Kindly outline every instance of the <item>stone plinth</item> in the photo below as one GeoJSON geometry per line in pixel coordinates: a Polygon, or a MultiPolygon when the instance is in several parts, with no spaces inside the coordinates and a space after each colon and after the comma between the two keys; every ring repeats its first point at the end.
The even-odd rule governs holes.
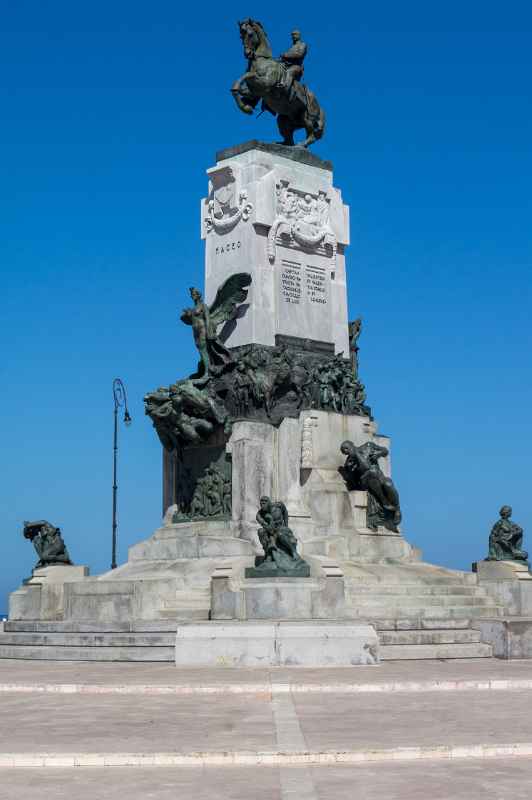
{"type": "Polygon", "coordinates": [[[251,343],[274,346],[285,337],[293,337],[330,346],[332,352],[348,354],[345,250],[349,243],[349,208],[343,203],[340,191],[334,187],[330,163],[316,158],[301,158],[300,152],[290,148],[247,145],[218,153],[217,165],[207,170],[209,181],[208,195],[201,203],[202,236],[206,243],[205,293],[207,302],[212,303],[219,285],[231,274],[244,271],[253,275],[246,305],[241,307],[236,325],[228,325],[225,334],[227,346],[232,347],[251,343]]]}
{"type": "Polygon", "coordinates": [[[21,587],[10,595],[9,602],[9,620],[63,620],[65,612],[65,584],[82,581],[89,575],[89,569],[85,566],[79,566],[58,564],[34,569],[31,578],[21,587]]]}
{"type": "Polygon", "coordinates": [[[480,581],[489,581],[493,580],[497,581],[501,580],[532,581],[532,576],[528,565],[521,561],[501,560],[484,560],[472,564],[473,572],[476,572],[480,581]]]}
{"type": "Polygon", "coordinates": [[[211,585],[211,619],[216,620],[224,620],[237,619],[241,620],[314,619],[340,619],[345,616],[345,591],[343,574],[336,564],[327,563],[322,566],[313,560],[311,577],[305,578],[284,577],[272,578],[245,578],[243,565],[229,565],[219,568],[213,573],[211,585]]]}
{"type": "Polygon", "coordinates": [[[362,624],[323,622],[290,623],[208,622],[208,623],[180,625],[177,630],[176,645],[176,667],[218,666],[223,667],[246,667],[291,666],[324,667],[362,665],[376,665],[379,661],[379,648],[377,635],[373,627],[362,624]]]}
{"type": "Polygon", "coordinates": [[[498,658],[507,659],[527,659],[532,658],[532,616],[526,617],[514,617],[491,619],[480,619],[475,622],[475,628],[480,630],[482,641],[489,644],[493,647],[493,655],[498,658]]]}
{"type": "Polygon", "coordinates": [[[89,568],[85,566],[68,565],[59,564],[36,568],[32,571],[32,576],[27,583],[30,585],[40,585],[52,583],[62,583],[77,581],[89,575],[89,568]]]}
{"type": "Polygon", "coordinates": [[[477,574],[479,584],[500,604],[504,606],[506,615],[517,616],[532,617],[532,576],[526,563],[515,561],[507,561],[485,560],[473,564],[473,571],[477,574]]]}

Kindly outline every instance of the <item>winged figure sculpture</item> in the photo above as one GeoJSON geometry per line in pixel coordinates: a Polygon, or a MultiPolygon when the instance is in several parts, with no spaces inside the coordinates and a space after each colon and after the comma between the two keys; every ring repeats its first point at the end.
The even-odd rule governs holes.
{"type": "Polygon", "coordinates": [[[219,287],[213,303],[209,306],[204,300],[201,292],[195,287],[190,288],[190,294],[194,303],[192,307],[184,309],[180,318],[184,323],[192,326],[195,343],[200,355],[200,360],[197,371],[190,379],[200,379],[211,374],[217,374],[227,365],[233,361],[232,355],[218,336],[218,330],[220,326],[234,317],[238,306],[246,300],[252,279],[250,273],[237,273],[232,275],[219,287]]]}

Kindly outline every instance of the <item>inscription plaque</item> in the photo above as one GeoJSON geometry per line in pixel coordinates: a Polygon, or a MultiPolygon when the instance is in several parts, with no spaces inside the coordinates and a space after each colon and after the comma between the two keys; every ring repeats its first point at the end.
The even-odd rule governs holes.
{"type": "Polygon", "coordinates": [[[301,268],[299,264],[283,261],[280,279],[282,296],[286,302],[299,305],[301,300],[302,292],[302,287],[301,268]]]}

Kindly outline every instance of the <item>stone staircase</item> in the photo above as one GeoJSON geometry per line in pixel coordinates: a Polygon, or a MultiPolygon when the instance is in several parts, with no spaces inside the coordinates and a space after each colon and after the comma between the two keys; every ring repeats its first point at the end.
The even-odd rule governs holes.
{"type": "MultiPolygon", "coordinates": [[[[369,622],[378,631],[380,642],[380,656],[382,660],[479,658],[492,656],[492,647],[481,642],[480,632],[474,626],[478,619],[504,616],[504,610],[478,585],[476,575],[444,569],[420,562],[407,564],[401,563],[368,564],[342,562],[346,595],[346,619],[369,622]]],[[[174,662],[175,636],[178,622],[208,620],[210,609],[210,589],[203,585],[199,590],[189,587],[176,590],[162,598],[157,620],[145,622],[33,621],[7,621],[0,635],[0,659],[31,659],[87,661],[145,661],[174,662]]]]}
{"type": "Polygon", "coordinates": [[[475,619],[504,616],[504,610],[479,586],[475,575],[447,570],[426,564],[396,565],[347,565],[345,580],[348,614],[350,618],[364,620],[374,625],[379,635],[381,660],[438,659],[492,657],[492,647],[481,642],[480,632],[475,629],[475,619]]]}
{"type": "Polygon", "coordinates": [[[176,621],[132,624],[124,623],[109,623],[89,624],[66,622],[4,622],[4,632],[0,634],[0,659],[56,660],[77,661],[101,661],[175,662],[176,621]]]}

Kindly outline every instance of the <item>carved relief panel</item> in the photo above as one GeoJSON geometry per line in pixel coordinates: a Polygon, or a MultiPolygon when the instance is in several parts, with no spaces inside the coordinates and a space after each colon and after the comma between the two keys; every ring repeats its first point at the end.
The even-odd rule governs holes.
{"type": "Polygon", "coordinates": [[[337,251],[337,240],[330,224],[330,199],[324,191],[320,191],[316,194],[304,193],[290,187],[289,181],[281,180],[276,185],[276,216],[269,232],[268,239],[268,257],[271,264],[275,263],[277,244],[281,243],[287,246],[321,253],[334,259],[337,251]]]}

